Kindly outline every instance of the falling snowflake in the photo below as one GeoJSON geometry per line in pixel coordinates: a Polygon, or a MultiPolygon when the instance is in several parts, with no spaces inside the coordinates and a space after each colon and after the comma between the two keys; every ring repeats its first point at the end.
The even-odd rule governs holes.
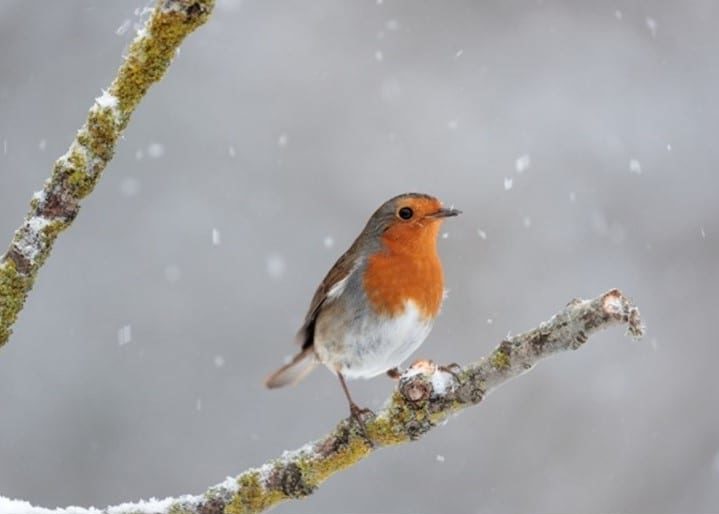
{"type": "Polygon", "coordinates": [[[179,281],[181,277],[181,271],[179,267],[175,265],[167,265],[164,270],[164,275],[166,280],[170,283],[175,283],[179,281]]]}
{"type": "Polygon", "coordinates": [[[286,269],[286,264],[284,259],[281,255],[277,254],[272,254],[267,257],[266,266],[266,270],[270,278],[274,280],[280,280],[284,276],[286,269]]]}
{"type": "Polygon", "coordinates": [[[530,155],[526,154],[519,157],[515,160],[515,169],[517,173],[521,174],[529,168],[531,164],[531,160],[530,155]]]}
{"type": "Polygon", "coordinates": [[[117,337],[118,342],[119,346],[124,346],[132,341],[132,329],[131,325],[124,325],[118,330],[117,337]]]}
{"type": "Polygon", "coordinates": [[[648,28],[653,38],[655,38],[657,34],[658,27],[658,23],[657,22],[654,18],[648,17],[647,17],[645,21],[648,28]]]}
{"type": "Polygon", "coordinates": [[[121,25],[115,30],[116,35],[121,36],[125,34],[129,29],[130,28],[132,23],[130,19],[125,19],[121,25]]]}
{"type": "Polygon", "coordinates": [[[147,149],[147,153],[149,157],[154,158],[159,158],[163,156],[165,152],[164,144],[159,143],[155,142],[148,145],[147,149]]]}
{"type": "Polygon", "coordinates": [[[140,191],[141,185],[140,181],[136,178],[132,177],[125,177],[122,181],[120,185],[120,190],[123,195],[127,197],[132,197],[137,195],[140,191]]]}

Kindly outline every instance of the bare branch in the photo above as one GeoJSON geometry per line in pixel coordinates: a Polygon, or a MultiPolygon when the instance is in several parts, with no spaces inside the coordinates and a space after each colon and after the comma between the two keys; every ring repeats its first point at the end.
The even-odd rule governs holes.
{"type": "Polygon", "coordinates": [[[0,349],[11,335],[11,328],[22,308],[39,270],[48,256],[59,233],[69,227],[77,215],[81,200],[92,192],[108,162],[112,159],[117,141],[130,120],[130,116],[151,85],[161,79],[185,37],[207,20],[214,6],[214,0],[157,0],[154,10],[128,50],[125,59],[109,89],[96,99],[83,126],[78,132],[68,151],[56,161],[50,178],[45,182],[43,190],[34,194],[28,213],[21,227],[17,230],[7,251],[0,259],[0,349]]]}
{"type": "MultiPolygon", "coordinates": [[[[573,300],[560,312],[534,329],[504,340],[486,357],[455,372],[447,372],[426,361],[415,364],[403,374],[396,389],[377,415],[369,414],[364,418],[371,444],[354,423],[347,419],[342,421],[328,435],[256,468],[250,469],[209,489],[205,494],[115,506],[101,512],[117,514],[138,512],[164,514],[237,514],[261,512],[282,501],[306,497],[316,490],[330,476],[360,461],[381,447],[399,444],[415,440],[460,410],[479,403],[491,391],[507,381],[524,373],[545,357],[582,346],[594,332],[614,325],[627,324],[629,335],[638,339],[644,334],[638,310],[619,290],[614,289],[592,300],[573,300]]],[[[29,504],[0,498],[0,511],[15,509],[30,514],[58,514],[63,511],[34,510],[29,504]]],[[[100,511],[72,507],[74,514],[96,513],[100,511]]]]}

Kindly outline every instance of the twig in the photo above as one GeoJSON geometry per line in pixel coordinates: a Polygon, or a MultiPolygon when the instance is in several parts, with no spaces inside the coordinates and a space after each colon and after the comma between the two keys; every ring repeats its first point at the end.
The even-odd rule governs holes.
{"type": "MultiPolygon", "coordinates": [[[[541,359],[566,350],[574,350],[583,345],[594,332],[615,325],[626,324],[629,335],[638,339],[644,334],[638,310],[619,290],[614,289],[592,300],[573,300],[560,312],[534,329],[504,340],[484,359],[449,373],[426,361],[414,365],[403,374],[396,389],[378,415],[368,414],[364,420],[372,443],[368,442],[361,430],[348,419],[341,421],[331,433],[296,450],[288,452],[258,468],[249,469],[235,478],[229,477],[222,483],[210,488],[205,494],[115,506],[104,510],[73,508],[73,514],[106,513],[121,514],[137,512],[163,514],[237,514],[261,512],[282,501],[306,497],[316,490],[330,476],[356,463],[381,447],[399,444],[414,440],[444,421],[453,413],[478,403],[491,391],[503,383],[528,371],[541,359]]],[[[0,498],[0,512],[6,504],[28,514],[58,514],[64,510],[33,510],[28,503],[0,498]]]]}
{"type": "Polygon", "coordinates": [[[96,99],[83,126],[78,132],[67,153],[56,161],[50,178],[45,182],[43,190],[34,194],[28,213],[21,227],[16,231],[7,251],[0,259],[0,348],[7,342],[14,324],[39,270],[47,258],[59,233],[68,228],[78,214],[81,200],[92,192],[108,162],[112,159],[117,141],[130,120],[131,115],[151,85],[161,79],[185,37],[208,19],[214,5],[214,0],[157,0],[155,7],[144,26],[128,49],[126,57],[109,89],[96,99]]]}

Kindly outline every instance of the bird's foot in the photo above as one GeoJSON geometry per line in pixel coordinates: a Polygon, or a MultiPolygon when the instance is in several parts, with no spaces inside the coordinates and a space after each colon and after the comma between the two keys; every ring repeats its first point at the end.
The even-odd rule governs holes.
{"type": "Polygon", "coordinates": [[[374,413],[371,409],[367,408],[362,408],[355,404],[356,403],[350,402],[350,415],[351,419],[355,421],[359,427],[360,431],[370,447],[373,448],[376,446],[370,437],[363,417],[367,415],[374,417],[374,413]]]}

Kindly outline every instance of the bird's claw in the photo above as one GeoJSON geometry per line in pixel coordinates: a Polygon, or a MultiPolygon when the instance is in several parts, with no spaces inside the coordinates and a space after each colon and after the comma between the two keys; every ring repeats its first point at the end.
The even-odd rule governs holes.
{"type": "Polygon", "coordinates": [[[368,414],[374,417],[374,413],[371,409],[367,408],[362,408],[352,402],[350,405],[350,418],[356,422],[363,436],[371,448],[375,447],[374,443],[370,437],[363,416],[368,414]]]}

